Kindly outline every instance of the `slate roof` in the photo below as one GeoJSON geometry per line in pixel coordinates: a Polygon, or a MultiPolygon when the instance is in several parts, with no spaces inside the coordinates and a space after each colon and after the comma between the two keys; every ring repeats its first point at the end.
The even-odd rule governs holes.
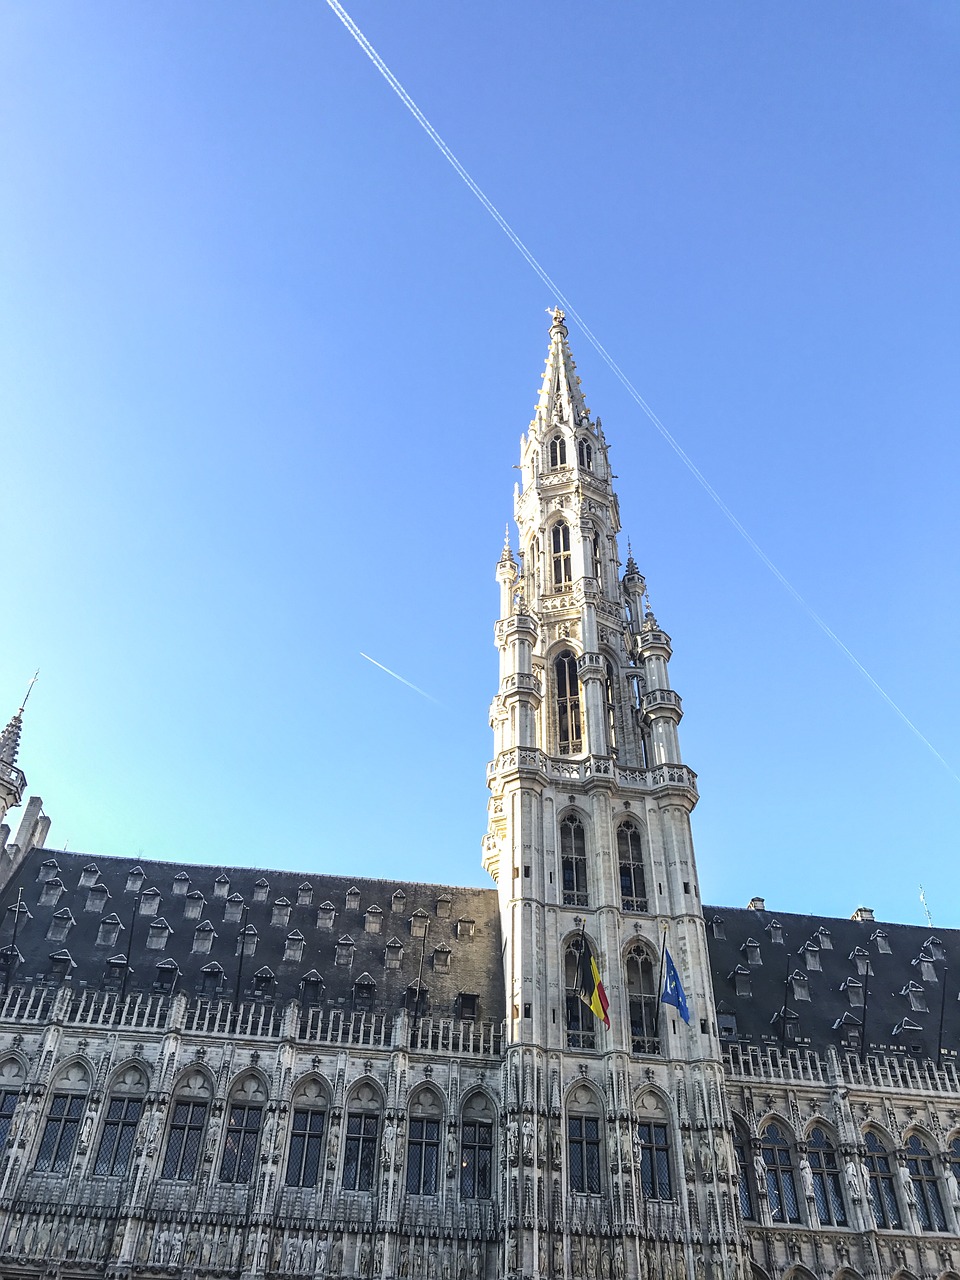
{"type": "Polygon", "coordinates": [[[830,1044],[842,1051],[857,1046],[858,1033],[865,1039],[867,1050],[936,1058],[942,997],[945,991],[943,1045],[945,1055],[955,1055],[960,1047],[960,931],[876,921],[872,918],[833,918],[759,909],[704,906],[710,961],[722,1038],[760,1046],[780,1045],[783,1008],[792,1026],[786,1041],[822,1054],[830,1044]],[[787,981],[789,975],[799,975],[799,982],[787,981]],[[869,963],[871,974],[860,973],[869,963]]]}
{"type": "Polygon", "coordinates": [[[422,970],[422,1011],[438,1016],[459,1016],[461,993],[478,997],[476,1017],[498,1021],[505,1017],[498,902],[495,890],[258,869],[198,866],[33,849],[0,897],[0,949],[11,947],[18,889],[24,889],[15,946],[21,958],[11,980],[15,984],[60,980],[68,972],[74,988],[116,986],[123,974],[131,926],[133,935],[127,991],[155,991],[174,978],[176,991],[208,995],[219,964],[223,972],[221,995],[232,999],[236,988],[239,934],[243,927],[250,953],[242,957],[241,986],[243,996],[284,1000],[300,997],[303,978],[318,974],[324,985],[307,987],[314,1003],[357,1007],[355,985],[365,975],[372,1009],[396,1010],[422,970]],[[140,912],[134,918],[140,888],[140,912]]]}

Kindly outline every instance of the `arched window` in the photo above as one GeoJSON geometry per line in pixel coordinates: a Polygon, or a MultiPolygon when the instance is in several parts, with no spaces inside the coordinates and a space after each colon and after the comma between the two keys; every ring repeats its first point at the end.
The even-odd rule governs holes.
{"type": "Polygon", "coordinates": [[[569,814],[560,822],[560,833],[562,897],[563,904],[569,906],[586,906],[588,901],[586,868],[585,835],[583,824],[577,814],[569,814]]]}
{"type": "Polygon", "coordinates": [[[563,650],[555,661],[557,708],[558,744],[559,754],[574,754],[582,751],[582,739],[579,684],[576,656],[569,650],[563,650]]]}
{"type": "Polygon", "coordinates": [[[670,1200],[672,1196],[668,1129],[666,1123],[642,1121],[637,1124],[635,1145],[640,1164],[640,1179],[643,1196],[647,1199],[670,1200]]]}
{"type": "Polygon", "coordinates": [[[618,826],[617,839],[622,911],[645,913],[649,910],[645,884],[641,834],[639,828],[632,820],[626,820],[618,826]]]}
{"type": "Polygon", "coordinates": [[[779,1125],[772,1123],[766,1126],[761,1135],[761,1151],[766,1170],[767,1193],[771,1216],[774,1222],[800,1223],[799,1203],[789,1144],[779,1125]]]}
{"type": "Polygon", "coordinates": [[[607,731],[607,747],[610,754],[615,753],[617,744],[616,721],[616,708],[615,687],[616,677],[613,665],[607,660],[605,667],[604,691],[607,731]]]}
{"type": "Polygon", "coordinates": [[[597,1195],[601,1194],[602,1113],[596,1096],[588,1086],[580,1085],[574,1090],[570,1100],[567,1123],[569,1186],[571,1191],[597,1195]]]}
{"type": "Polygon", "coordinates": [[[206,1074],[194,1072],[187,1076],[175,1091],[170,1126],[161,1174],[162,1179],[191,1181],[196,1177],[212,1092],[206,1074]]]}
{"type": "Polygon", "coordinates": [[[750,1179],[750,1171],[751,1163],[748,1159],[747,1152],[748,1140],[738,1123],[735,1127],[733,1141],[736,1164],[738,1198],[741,1216],[744,1220],[751,1221],[756,1219],[753,1196],[750,1179]]]}
{"type": "Polygon", "coordinates": [[[870,1129],[865,1136],[866,1153],[865,1162],[869,1175],[870,1197],[874,1215],[878,1227],[898,1229],[902,1227],[902,1220],[895,1189],[894,1176],[886,1146],[876,1133],[870,1129]]]}
{"type": "Polygon", "coordinates": [[[463,1107],[461,1131],[460,1193],[462,1198],[490,1200],[492,1192],[493,1150],[493,1107],[484,1093],[473,1093],[463,1107]]]}
{"type": "Polygon", "coordinates": [[[594,1049],[596,1044],[595,1016],[581,998],[581,949],[579,937],[566,948],[564,960],[566,1006],[567,1048],[594,1049]]]}
{"type": "Polygon", "coordinates": [[[132,1064],[123,1070],[114,1083],[107,1105],[106,1115],[93,1170],[95,1175],[108,1176],[121,1176],[126,1173],[132,1152],[135,1133],[142,1114],[147,1083],[144,1073],[138,1066],[132,1064]]]}
{"type": "Polygon", "coordinates": [[[816,1126],[809,1135],[807,1157],[811,1167],[815,1200],[821,1225],[847,1226],[847,1217],[844,1202],[837,1154],[835,1149],[822,1128],[816,1126]]]}
{"type": "Polygon", "coordinates": [[[572,582],[572,569],[570,527],[565,521],[559,520],[553,526],[551,532],[552,564],[553,586],[555,591],[569,590],[572,582]]]}
{"type": "Polygon", "coordinates": [[[549,441],[549,455],[550,467],[554,469],[566,465],[566,443],[562,435],[558,433],[549,441]]]}
{"type": "Polygon", "coordinates": [[[593,453],[592,446],[589,440],[583,436],[578,441],[578,456],[580,465],[584,470],[592,471],[593,467],[593,453]]]}
{"type": "Polygon", "coordinates": [[[914,1201],[922,1229],[928,1231],[946,1231],[946,1220],[935,1167],[929,1151],[917,1135],[912,1135],[905,1144],[905,1160],[914,1191],[914,1201]]]}
{"type": "Polygon", "coordinates": [[[55,1084],[35,1167],[40,1172],[64,1173],[68,1170],[75,1150],[90,1085],[88,1072],[82,1063],[75,1062],[61,1073],[55,1084]]]}
{"type": "Polygon", "coordinates": [[[950,1143],[949,1148],[949,1171],[957,1185],[957,1194],[960,1198],[960,1137],[954,1137],[950,1143]]]}
{"type": "Polygon", "coordinates": [[[299,1085],[293,1097],[293,1114],[285,1180],[286,1185],[311,1188],[318,1185],[327,1115],[327,1097],[321,1082],[311,1077],[299,1085]]]}
{"type": "Polygon", "coordinates": [[[602,590],[603,584],[601,548],[600,534],[594,534],[591,540],[592,575],[597,581],[602,590]]]}
{"type": "Polygon", "coordinates": [[[658,1054],[660,1050],[657,1026],[659,1007],[656,977],[652,960],[644,950],[634,950],[628,956],[626,962],[627,991],[629,1003],[632,1053],[637,1054],[658,1054]]]}
{"type": "Polygon", "coordinates": [[[220,1171],[220,1181],[244,1184],[249,1182],[253,1171],[260,1138],[264,1108],[267,1102],[266,1090],[258,1077],[249,1075],[233,1089],[228,1110],[228,1120],[220,1171]]]}
{"type": "Polygon", "coordinates": [[[440,1098],[432,1088],[421,1088],[411,1102],[408,1124],[406,1172],[406,1190],[409,1195],[436,1195],[439,1188],[440,1166],[440,1149],[443,1114],[443,1106],[440,1098]]]}
{"type": "Polygon", "coordinates": [[[0,1065],[0,1150],[4,1147],[9,1136],[20,1090],[25,1082],[25,1075],[21,1064],[17,1058],[9,1058],[0,1065]]]}
{"type": "Polygon", "coordinates": [[[348,1103],[346,1118],[346,1135],[342,1185],[345,1190],[368,1191],[373,1189],[380,1122],[380,1097],[371,1084],[364,1082],[357,1087],[348,1103]]]}

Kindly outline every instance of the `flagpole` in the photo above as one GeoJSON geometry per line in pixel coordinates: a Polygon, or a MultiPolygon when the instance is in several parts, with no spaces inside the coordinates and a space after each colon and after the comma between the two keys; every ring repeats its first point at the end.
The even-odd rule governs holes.
{"type": "Polygon", "coordinates": [[[781,1056],[785,1051],[787,1021],[788,1013],[790,978],[790,969],[792,957],[788,952],[786,959],[786,973],[784,987],[784,1002],[781,1014],[781,1037],[780,1048],[781,1056]]]}
{"type": "MultiPolygon", "coordinates": [[[[659,975],[656,995],[657,1009],[655,1029],[658,1042],[661,1041],[660,1026],[665,964],[667,926],[666,922],[661,922],[661,945],[659,975]]],[[[661,1051],[664,1047],[661,1042],[661,1051]]]]}

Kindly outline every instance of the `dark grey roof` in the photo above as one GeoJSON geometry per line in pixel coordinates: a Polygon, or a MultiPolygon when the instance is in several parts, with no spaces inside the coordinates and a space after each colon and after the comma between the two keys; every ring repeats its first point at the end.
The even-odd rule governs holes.
{"type": "Polygon", "coordinates": [[[760,1046],[780,1043],[784,1007],[791,1027],[787,1040],[822,1054],[830,1044],[841,1051],[862,1034],[868,1049],[936,1058],[942,998],[945,991],[943,1045],[946,1055],[960,1050],[960,931],[874,921],[870,912],[865,918],[834,918],[775,911],[704,906],[711,968],[722,1036],[760,1046]],[[871,974],[860,973],[869,964],[871,974]]]}
{"type": "Polygon", "coordinates": [[[396,1010],[421,973],[426,994],[420,1009],[441,1016],[456,1016],[459,994],[479,996],[478,1016],[499,1021],[505,1016],[498,903],[495,890],[254,869],[196,866],[34,849],[0,896],[0,949],[11,946],[18,888],[24,889],[15,945],[21,957],[11,981],[16,984],[62,980],[65,969],[74,988],[115,986],[124,967],[110,961],[125,956],[134,926],[127,991],[151,990],[170,980],[171,960],[179,967],[175,988],[190,995],[204,992],[204,978],[223,970],[222,995],[233,997],[238,970],[238,940],[242,927],[252,952],[242,959],[241,992],[283,1000],[299,996],[303,979],[318,971],[324,984],[320,1003],[352,1005],[356,980],[366,974],[375,984],[372,1008],[396,1010]],[[58,878],[64,889],[41,905],[46,879],[58,878]],[[138,893],[127,882],[142,887],[141,903],[152,913],[134,915],[138,893]],[[411,920],[426,921],[426,937],[414,936],[411,920]],[[209,950],[194,949],[196,938],[209,940],[209,950]],[[475,923],[472,929],[458,926],[462,919],[475,923]]]}

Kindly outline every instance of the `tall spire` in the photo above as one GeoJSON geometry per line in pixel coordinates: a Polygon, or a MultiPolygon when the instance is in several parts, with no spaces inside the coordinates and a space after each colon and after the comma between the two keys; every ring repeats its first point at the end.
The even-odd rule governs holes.
{"type": "Polygon", "coordinates": [[[33,687],[39,676],[38,669],[29,682],[24,696],[20,706],[0,734],[0,762],[12,766],[16,764],[22,729],[22,718],[33,687]]]}
{"type": "Polygon", "coordinates": [[[585,402],[575,364],[570,350],[564,312],[556,307],[551,311],[550,344],[536,410],[535,424],[542,428],[560,420],[572,427],[589,424],[589,410],[585,402]]]}

